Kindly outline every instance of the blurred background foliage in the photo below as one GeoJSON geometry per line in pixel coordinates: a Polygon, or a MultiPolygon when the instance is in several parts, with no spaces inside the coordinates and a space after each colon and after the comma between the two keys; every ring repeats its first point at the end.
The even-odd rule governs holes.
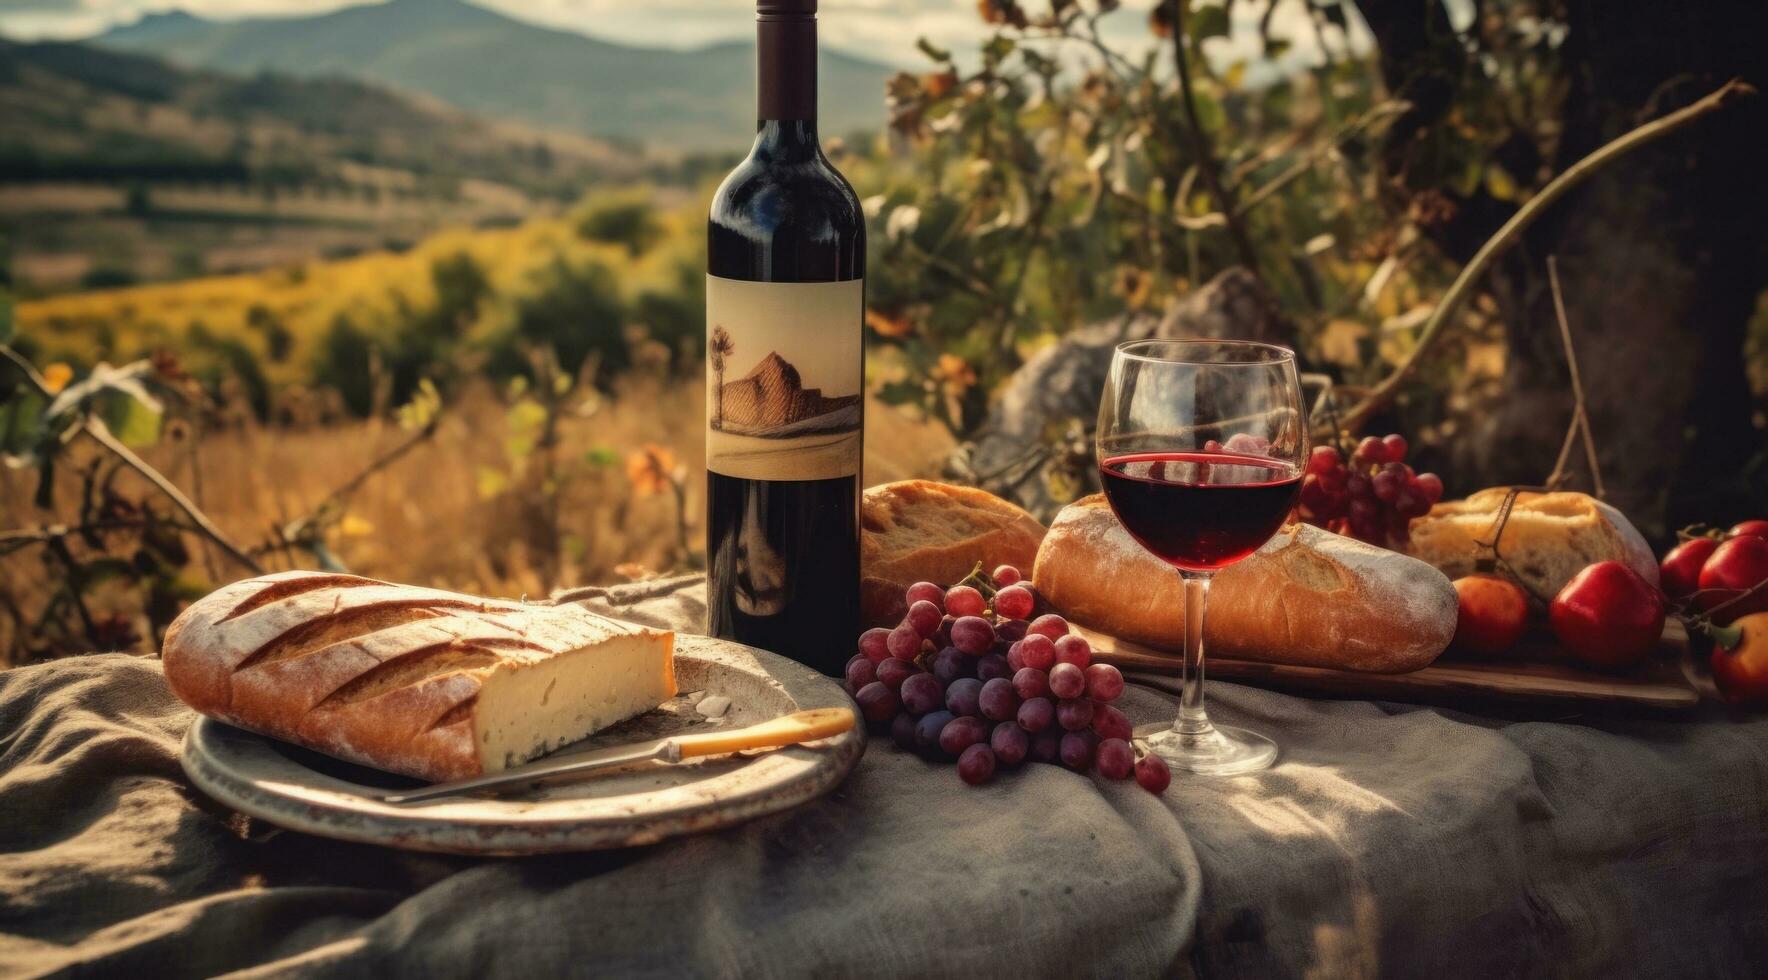
{"type": "MultiPolygon", "coordinates": [[[[11,469],[1,487],[0,640],[13,660],[107,647],[150,648],[182,600],[257,567],[319,566],[497,594],[541,594],[562,586],[697,567],[706,202],[734,154],[662,149],[503,122],[356,82],[213,74],[83,46],[0,44],[0,106],[35,106],[0,142],[0,232],[11,249],[1,335],[18,364],[0,366],[0,433],[11,469]],[[94,426],[188,495],[186,511],[102,441],[94,426]],[[102,395],[65,402],[81,384],[102,395]]],[[[984,427],[998,391],[1024,362],[1084,326],[1166,313],[1231,267],[1249,270],[1281,314],[1267,329],[1353,400],[1410,353],[1436,299],[1479,244],[1556,174],[1599,144],[1752,68],[1742,45],[1713,41],[1763,18],[1750,4],[1685,18],[1626,4],[1550,0],[1445,3],[1317,0],[1168,0],[1120,10],[1116,0],[978,0],[987,39],[974,51],[922,44],[923,64],[888,78],[877,130],[824,134],[829,155],[856,186],[871,220],[867,323],[872,412],[866,478],[935,475],[984,427]],[[1653,16],[1664,19],[1658,56],[1601,48],[1593,35],[1628,38],[1653,16]],[[1295,30],[1310,32],[1315,57],[1294,58],[1295,30]],[[1640,78],[1611,84],[1617,59],[1640,78]]],[[[1543,318],[1540,262],[1561,254],[1577,331],[1595,366],[1592,418],[1631,509],[1659,536],[1697,511],[1716,520],[1767,496],[1768,262],[1749,224],[1765,216],[1760,188],[1723,200],[1761,153],[1747,149],[1751,108],[1573,197],[1537,228],[1458,318],[1453,334],[1375,426],[1405,432],[1454,492],[1545,476],[1569,417],[1561,357],[1543,318]],[[1627,296],[1600,242],[1662,241],[1638,282],[1660,301],[1627,296]],[[1620,395],[1657,361],[1666,379],[1643,407],[1620,395]],[[1640,180],[1708,185],[1701,194],[1626,195],[1640,180]],[[1642,408],[1666,420],[1633,437],[1642,408]]]]}

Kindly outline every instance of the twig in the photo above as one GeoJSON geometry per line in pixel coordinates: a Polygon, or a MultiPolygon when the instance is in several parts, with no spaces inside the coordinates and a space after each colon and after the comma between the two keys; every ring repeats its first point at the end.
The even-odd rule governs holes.
{"type": "Polygon", "coordinates": [[[1239,217],[1235,199],[1223,183],[1208,137],[1202,126],[1195,99],[1189,62],[1185,49],[1182,0],[1166,0],[1172,12],[1172,41],[1181,99],[1186,113],[1189,135],[1202,179],[1224,218],[1226,229],[1243,265],[1254,275],[1262,279],[1258,259],[1239,217]]]}
{"type": "MultiPolygon", "coordinates": [[[[1574,395],[1574,411],[1571,426],[1572,430],[1581,432],[1596,496],[1600,499],[1605,498],[1605,490],[1588,417],[1587,401],[1581,381],[1581,376],[1567,317],[1557,267],[1557,257],[1551,254],[1547,259],[1550,286],[1559,330],[1567,358],[1574,395]]],[[[1556,465],[1555,474],[1559,476],[1565,453],[1562,449],[1562,462],[1556,465]]],[[[1567,449],[1572,435],[1568,431],[1567,449]]]]}
{"type": "MultiPolygon", "coordinates": [[[[207,538],[255,575],[263,574],[262,569],[252,558],[231,542],[206,514],[167,478],[112,435],[102,421],[88,416],[82,421],[81,430],[152,484],[189,518],[199,534],[207,538]]],[[[8,345],[0,344],[0,354],[16,366],[43,397],[52,397],[52,393],[44,379],[25,358],[8,345]]]]}
{"type": "Polygon", "coordinates": [[[1638,127],[1595,150],[1559,174],[1526,203],[1479,249],[1446,291],[1421,332],[1417,343],[1402,363],[1346,414],[1346,425],[1351,433],[1359,432],[1373,416],[1391,403],[1407,380],[1420,368],[1426,354],[1447,334],[1446,328],[1472,294],[1474,288],[1495,260],[1553,203],[1610,161],[1670,133],[1702,117],[1756,93],[1755,87],[1735,78],[1702,99],[1678,111],[1638,127]]]}

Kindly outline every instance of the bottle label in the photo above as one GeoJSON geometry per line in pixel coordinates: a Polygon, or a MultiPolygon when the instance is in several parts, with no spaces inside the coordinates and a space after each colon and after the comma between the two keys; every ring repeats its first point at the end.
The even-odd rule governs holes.
{"type": "Polygon", "coordinates": [[[863,375],[863,280],[809,283],[750,282],[707,276],[707,469],[741,479],[803,481],[858,475],[862,463],[863,375]]]}

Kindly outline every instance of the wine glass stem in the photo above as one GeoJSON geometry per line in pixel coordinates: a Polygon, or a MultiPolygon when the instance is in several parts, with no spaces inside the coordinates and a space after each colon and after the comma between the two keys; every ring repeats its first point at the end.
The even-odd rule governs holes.
{"type": "Polygon", "coordinates": [[[1184,620],[1185,635],[1180,709],[1172,730],[1181,734],[1194,735],[1210,732],[1213,727],[1207,716],[1204,701],[1204,626],[1211,574],[1206,572],[1183,572],[1185,601],[1184,620]]]}

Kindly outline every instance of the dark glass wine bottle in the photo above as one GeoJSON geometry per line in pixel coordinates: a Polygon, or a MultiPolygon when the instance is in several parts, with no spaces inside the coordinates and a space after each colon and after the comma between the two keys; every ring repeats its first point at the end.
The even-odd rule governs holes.
{"type": "Polygon", "coordinates": [[[851,186],[824,156],[816,130],[816,0],[758,0],[758,133],[750,154],[723,182],[710,206],[707,297],[708,633],[783,654],[830,675],[840,674],[856,640],[859,622],[859,500],[863,434],[863,289],[865,234],[863,211],[851,186]]]}

